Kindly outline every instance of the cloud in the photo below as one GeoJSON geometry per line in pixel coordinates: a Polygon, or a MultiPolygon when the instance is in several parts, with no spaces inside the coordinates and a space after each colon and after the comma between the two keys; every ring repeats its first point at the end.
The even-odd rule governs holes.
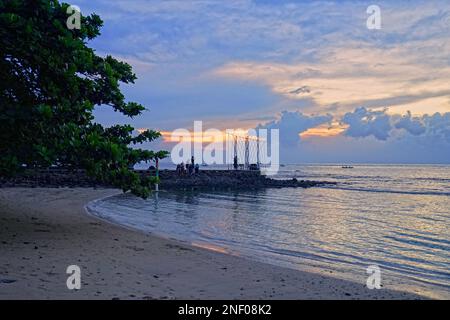
{"type": "Polygon", "coordinates": [[[325,129],[323,125],[328,125],[331,129],[331,124],[337,121],[340,125],[343,136],[351,138],[373,138],[377,141],[386,142],[389,140],[394,140],[415,141],[415,143],[429,144],[437,145],[450,143],[450,112],[442,114],[436,113],[432,115],[414,116],[409,112],[403,115],[399,114],[389,114],[387,109],[379,110],[372,110],[364,107],[360,107],[352,111],[345,114],[341,117],[335,118],[331,114],[319,115],[308,115],[298,111],[291,112],[287,111],[283,111],[277,119],[258,125],[256,129],[280,129],[280,142],[285,146],[295,146],[300,140],[299,135],[311,129],[315,129],[320,128],[325,129]]]}
{"type": "Polygon", "coordinates": [[[426,129],[422,119],[419,117],[412,117],[411,112],[408,112],[406,115],[401,117],[395,124],[395,128],[399,129],[403,129],[413,135],[420,135],[424,133],[425,133],[426,129]]]}
{"type": "Polygon", "coordinates": [[[441,140],[450,143],[450,112],[444,114],[436,113],[431,116],[426,115],[423,117],[423,121],[426,128],[426,132],[425,133],[427,137],[432,137],[436,140],[441,140]]]}
{"type": "MultiPolygon", "coordinates": [[[[450,110],[448,83],[450,79],[449,55],[450,51],[450,7],[446,1],[433,1],[425,2],[381,1],[383,28],[380,32],[368,31],[365,25],[367,3],[347,1],[308,2],[298,1],[268,1],[235,0],[218,3],[214,0],[180,1],[119,0],[112,2],[104,0],[95,1],[80,0],[81,9],[98,12],[101,16],[114,17],[106,21],[102,36],[96,43],[101,50],[116,55],[129,57],[137,66],[153,65],[153,70],[137,68],[138,76],[153,73],[157,68],[166,72],[178,73],[189,66],[199,65],[215,77],[224,77],[254,81],[266,85],[283,99],[297,102],[301,99],[307,98],[313,102],[305,112],[330,112],[343,114],[358,106],[375,107],[390,107],[391,111],[404,112],[411,109],[413,115],[450,110]]],[[[285,107],[273,111],[289,109],[285,107]]],[[[187,81],[181,77],[180,82],[187,81]]]]}
{"type": "Polygon", "coordinates": [[[354,112],[346,113],[342,119],[341,122],[348,125],[348,129],[345,131],[345,135],[358,138],[361,137],[367,137],[372,135],[376,138],[380,140],[386,140],[389,138],[392,128],[390,116],[386,114],[386,110],[380,111],[370,111],[363,107],[359,107],[354,112]]]}
{"type": "MultiPolygon", "coordinates": [[[[338,120],[347,127],[342,134],[334,135],[313,135],[305,138],[294,146],[290,144],[281,144],[281,161],[294,163],[299,161],[306,162],[322,162],[389,163],[450,163],[450,112],[414,117],[409,113],[403,114],[390,114],[385,110],[371,110],[364,108],[358,108],[333,121],[338,120]]],[[[296,130],[291,130],[289,139],[297,139],[296,130]]]]}
{"type": "Polygon", "coordinates": [[[301,94],[307,94],[311,92],[310,88],[306,86],[302,86],[302,87],[296,89],[288,93],[300,95],[301,94]]]}
{"type": "Polygon", "coordinates": [[[420,137],[422,141],[429,143],[445,143],[450,142],[450,112],[446,113],[436,113],[432,115],[427,115],[413,117],[409,111],[405,115],[393,114],[388,114],[387,109],[374,111],[361,107],[351,112],[345,114],[340,121],[349,127],[343,132],[347,137],[362,138],[372,136],[381,141],[385,141],[391,137],[395,131],[397,138],[399,136],[397,131],[403,131],[412,136],[420,137]]]}
{"type": "MultiPolygon", "coordinates": [[[[417,54],[413,46],[386,48],[374,47],[370,45],[348,43],[347,48],[336,48],[316,62],[310,63],[282,63],[249,61],[228,63],[214,70],[213,75],[230,79],[243,79],[269,86],[273,92],[288,100],[297,101],[306,97],[314,101],[314,110],[304,110],[308,112],[317,112],[317,107],[326,112],[330,106],[338,106],[334,111],[342,114],[352,110],[357,106],[376,107],[390,107],[391,111],[397,110],[403,112],[409,109],[415,114],[422,114],[450,110],[450,91],[447,83],[450,83],[450,70],[447,57],[445,61],[436,62],[428,57],[436,58],[430,52],[417,54]]],[[[442,50],[448,54],[450,50],[450,46],[442,50]]]]}
{"type": "Polygon", "coordinates": [[[326,123],[330,123],[333,118],[331,115],[309,116],[297,111],[293,112],[283,111],[279,119],[268,122],[264,124],[260,124],[256,129],[279,129],[280,135],[280,144],[285,145],[291,146],[296,144],[300,139],[300,134],[310,129],[326,123]]]}

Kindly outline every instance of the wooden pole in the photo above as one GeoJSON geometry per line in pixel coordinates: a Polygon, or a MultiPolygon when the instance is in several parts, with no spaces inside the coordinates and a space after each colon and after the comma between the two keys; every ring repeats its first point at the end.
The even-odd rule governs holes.
{"type": "MultiPolygon", "coordinates": [[[[158,180],[159,176],[159,160],[160,159],[156,158],[156,177],[158,180]]],[[[155,191],[158,192],[159,192],[159,183],[156,183],[155,186],[155,191]]]]}

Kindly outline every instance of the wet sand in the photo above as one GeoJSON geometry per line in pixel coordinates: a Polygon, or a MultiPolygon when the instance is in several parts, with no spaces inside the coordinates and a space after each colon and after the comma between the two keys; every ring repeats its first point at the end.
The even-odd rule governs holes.
{"type": "Polygon", "coordinates": [[[84,207],[89,201],[118,193],[117,190],[80,188],[73,189],[17,188],[2,188],[0,192],[0,299],[420,299],[420,296],[409,293],[393,291],[386,288],[379,290],[368,290],[364,283],[355,283],[321,275],[278,267],[196,247],[123,228],[97,219],[86,214],[84,207]],[[67,277],[66,270],[69,265],[78,265],[81,269],[82,290],[68,290],[66,284],[67,277]]]}

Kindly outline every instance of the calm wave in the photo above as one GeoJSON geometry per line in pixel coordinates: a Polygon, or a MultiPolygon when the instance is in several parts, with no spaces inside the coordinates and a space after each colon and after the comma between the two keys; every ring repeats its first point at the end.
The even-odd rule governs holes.
{"type": "Polygon", "coordinates": [[[195,245],[243,256],[252,259],[296,269],[314,271],[366,284],[366,268],[370,265],[381,266],[384,286],[393,289],[414,291],[440,298],[450,298],[450,166],[418,166],[362,165],[349,170],[337,165],[291,165],[281,168],[278,179],[292,178],[335,181],[340,183],[335,187],[304,189],[270,189],[257,192],[195,192],[173,193],[162,192],[145,201],[129,195],[121,195],[93,202],[88,207],[91,212],[101,218],[133,228],[185,241],[195,245]]]}

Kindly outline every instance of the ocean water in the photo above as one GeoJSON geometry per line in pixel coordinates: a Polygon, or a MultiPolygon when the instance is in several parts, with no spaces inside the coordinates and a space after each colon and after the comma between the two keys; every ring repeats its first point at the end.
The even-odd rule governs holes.
{"type": "Polygon", "coordinates": [[[450,298],[450,166],[376,165],[354,165],[354,169],[344,169],[339,165],[288,165],[282,167],[277,178],[282,179],[290,178],[333,181],[338,182],[337,186],[306,189],[269,189],[260,191],[220,192],[161,192],[144,201],[126,194],[91,202],[88,207],[89,211],[100,218],[132,228],[166,237],[184,241],[190,244],[284,267],[314,272],[349,280],[366,285],[368,265],[378,265],[381,270],[383,288],[415,292],[435,298],[450,298]]]}

